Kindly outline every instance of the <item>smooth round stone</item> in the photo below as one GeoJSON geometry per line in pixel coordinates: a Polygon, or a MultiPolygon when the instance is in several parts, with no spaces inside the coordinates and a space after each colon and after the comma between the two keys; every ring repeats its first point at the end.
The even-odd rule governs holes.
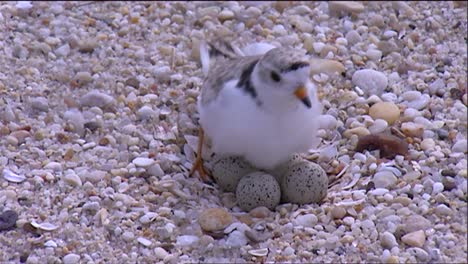
{"type": "Polygon", "coordinates": [[[154,249],[154,253],[157,259],[162,260],[166,258],[169,254],[164,248],[160,247],[157,247],[154,249]]]}
{"type": "Polygon", "coordinates": [[[369,114],[374,120],[381,119],[385,120],[388,124],[389,125],[391,125],[400,118],[400,111],[397,105],[391,102],[378,102],[370,107],[369,112],[369,114]]]}
{"type": "Polygon", "coordinates": [[[394,235],[391,233],[387,231],[386,231],[380,235],[380,239],[381,245],[385,248],[390,249],[396,246],[398,246],[398,244],[394,235]]]}
{"type": "Polygon", "coordinates": [[[293,221],[293,224],[297,226],[309,227],[313,227],[317,224],[318,220],[317,216],[316,216],[313,214],[306,214],[304,215],[300,215],[296,217],[293,221]]]}
{"type": "Polygon", "coordinates": [[[140,157],[136,157],[132,162],[135,166],[139,167],[143,167],[145,168],[150,166],[154,164],[155,162],[155,160],[150,158],[140,157]]]}
{"type": "Polygon", "coordinates": [[[77,175],[73,173],[71,173],[64,176],[64,181],[68,184],[74,187],[78,186],[82,186],[82,182],[80,177],[77,175]]]}
{"type": "Polygon", "coordinates": [[[338,206],[334,206],[331,210],[331,216],[335,219],[341,219],[345,216],[347,212],[346,212],[345,208],[338,206]]]}
{"type": "Polygon", "coordinates": [[[374,61],[379,61],[382,57],[382,51],[375,49],[370,49],[366,51],[366,56],[370,59],[374,61]]]}
{"type": "Polygon", "coordinates": [[[91,91],[81,97],[80,102],[81,106],[86,106],[91,107],[95,106],[100,108],[104,108],[112,106],[115,102],[114,98],[108,95],[98,91],[91,91]]]}
{"type": "Polygon", "coordinates": [[[225,191],[230,192],[234,192],[241,178],[255,170],[246,160],[240,157],[226,156],[227,157],[222,157],[216,160],[213,166],[212,171],[213,176],[217,183],[220,188],[225,191]]]}
{"type": "Polygon", "coordinates": [[[388,126],[388,122],[382,119],[378,119],[376,120],[375,120],[374,124],[373,124],[368,128],[372,135],[373,134],[377,134],[383,132],[388,126]]]}
{"type": "Polygon", "coordinates": [[[388,84],[388,80],[384,73],[379,72],[371,69],[362,69],[364,70],[359,70],[354,73],[352,77],[352,83],[357,86],[361,88],[367,95],[375,94],[380,96],[384,91],[388,84]]]}
{"type": "Polygon", "coordinates": [[[71,253],[64,256],[63,261],[64,264],[74,264],[79,263],[80,259],[80,256],[76,254],[71,253]]]}
{"type": "Polygon", "coordinates": [[[422,150],[426,151],[433,150],[435,147],[435,141],[431,138],[427,138],[423,140],[420,145],[422,150]]]}
{"type": "Polygon", "coordinates": [[[319,127],[323,129],[333,129],[335,128],[337,124],[337,120],[334,116],[327,114],[323,115],[322,114],[319,118],[319,127]]]}
{"type": "Polygon", "coordinates": [[[255,208],[260,206],[264,206],[271,210],[275,208],[279,204],[281,197],[281,190],[279,185],[275,178],[272,176],[263,172],[253,172],[243,177],[239,182],[236,189],[236,197],[239,207],[245,211],[249,211],[255,208]]]}
{"type": "Polygon", "coordinates": [[[396,176],[391,172],[389,171],[380,171],[375,174],[373,180],[374,183],[376,188],[383,188],[390,189],[396,184],[397,180],[396,176]]]}
{"type": "Polygon", "coordinates": [[[200,213],[198,221],[202,230],[209,232],[225,230],[224,229],[233,222],[232,216],[225,209],[221,208],[210,208],[200,213]]]}
{"type": "Polygon", "coordinates": [[[360,35],[357,31],[353,30],[350,30],[345,36],[347,40],[350,45],[353,45],[360,42],[362,39],[360,35]]]}
{"type": "Polygon", "coordinates": [[[409,233],[414,232],[419,230],[423,230],[423,231],[429,228],[432,224],[429,220],[422,216],[418,215],[412,215],[408,217],[403,221],[403,230],[407,233],[409,233]]]}
{"type": "Polygon", "coordinates": [[[40,111],[45,112],[49,110],[48,100],[46,98],[42,97],[38,97],[36,98],[32,98],[30,104],[31,102],[31,107],[36,110],[40,111]]]}
{"type": "Polygon", "coordinates": [[[288,165],[283,177],[281,178],[280,183],[283,201],[300,204],[317,203],[321,201],[327,194],[328,186],[328,177],[324,170],[317,164],[305,160],[293,161],[288,165]]]}

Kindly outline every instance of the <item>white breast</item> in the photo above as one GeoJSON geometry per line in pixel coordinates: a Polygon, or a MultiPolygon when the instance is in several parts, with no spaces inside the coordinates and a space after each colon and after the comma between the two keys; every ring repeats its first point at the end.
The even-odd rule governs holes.
{"type": "Polygon", "coordinates": [[[212,141],[214,152],[218,154],[242,156],[258,168],[271,169],[280,163],[287,160],[293,153],[305,152],[317,144],[316,134],[321,108],[314,94],[310,96],[315,99],[313,109],[308,109],[300,103],[296,110],[278,115],[273,115],[261,110],[251,96],[236,87],[236,81],[230,81],[221,91],[217,99],[206,105],[199,104],[200,122],[206,134],[212,141]]]}

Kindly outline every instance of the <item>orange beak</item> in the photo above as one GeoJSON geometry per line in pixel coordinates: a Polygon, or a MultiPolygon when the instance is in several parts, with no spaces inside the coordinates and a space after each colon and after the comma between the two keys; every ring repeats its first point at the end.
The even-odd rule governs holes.
{"type": "Polygon", "coordinates": [[[311,108],[311,103],[310,99],[308,95],[308,92],[306,88],[302,86],[301,86],[297,88],[294,93],[295,96],[302,101],[307,108],[311,108]]]}

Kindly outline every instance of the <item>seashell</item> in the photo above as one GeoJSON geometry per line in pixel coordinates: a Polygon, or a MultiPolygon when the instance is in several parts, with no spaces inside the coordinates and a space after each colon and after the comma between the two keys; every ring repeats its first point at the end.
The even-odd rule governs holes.
{"type": "Polygon", "coordinates": [[[355,173],[353,176],[353,178],[351,182],[347,185],[341,188],[344,190],[350,189],[355,186],[361,177],[361,174],[359,173],[355,173]]]}
{"type": "Polygon", "coordinates": [[[16,183],[20,183],[26,180],[26,177],[22,175],[19,175],[7,169],[4,169],[3,172],[3,177],[8,181],[16,183]]]}
{"type": "Polygon", "coordinates": [[[140,222],[144,224],[146,224],[150,223],[156,219],[159,215],[157,213],[153,212],[147,212],[146,214],[141,217],[140,218],[140,222]]]}
{"type": "Polygon", "coordinates": [[[265,256],[269,253],[269,249],[267,248],[261,248],[263,249],[259,249],[249,250],[248,253],[254,256],[260,257],[265,256]]]}
{"type": "Polygon", "coordinates": [[[53,231],[59,228],[59,226],[54,225],[50,223],[45,222],[45,223],[38,224],[35,220],[31,221],[31,225],[36,228],[45,231],[53,231]]]}
{"type": "Polygon", "coordinates": [[[147,247],[149,247],[152,243],[151,241],[143,237],[138,237],[137,240],[138,242],[147,247]]]}
{"type": "Polygon", "coordinates": [[[44,245],[46,247],[51,247],[56,248],[58,246],[56,242],[52,240],[49,240],[45,242],[44,245]]]}
{"type": "Polygon", "coordinates": [[[366,199],[360,199],[362,200],[352,201],[348,201],[350,200],[344,201],[342,201],[335,204],[335,206],[345,206],[343,207],[354,206],[359,205],[365,202],[366,199]]]}
{"type": "Polygon", "coordinates": [[[400,170],[398,168],[390,166],[382,166],[379,171],[388,171],[392,172],[395,176],[400,177],[402,176],[402,174],[400,170]]]}

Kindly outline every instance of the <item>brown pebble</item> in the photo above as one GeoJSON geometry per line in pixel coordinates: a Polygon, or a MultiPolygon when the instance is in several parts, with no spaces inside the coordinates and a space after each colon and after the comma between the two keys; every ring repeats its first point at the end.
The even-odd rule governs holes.
{"type": "Polygon", "coordinates": [[[362,152],[365,150],[380,150],[380,157],[383,158],[389,158],[389,159],[393,158],[397,155],[406,155],[408,152],[408,144],[403,140],[395,136],[381,133],[379,134],[372,134],[360,137],[357,145],[355,150],[358,152],[362,152]]]}
{"type": "Polygon", "coordinates": [[[336,206],[331,209],[331,214],[334,219],[342,219],[346,214],[346,210],[342,207],[341,207],[336,206]]]}
{"type": "Polygon", "coordinates": [[[25,142],[26,138],[30,137],[31,135],[28,131],[24,130],[19,130],[12,132],[10,135],[16,138],[17,139],[19,144],[21,144],[25,142]]]}
{"type": "Polygon", "coordinates": [[[64,158],[65,161],[68,161],[72,159],[74,155],[74,152],[72,148],[69,148],[65,153],[63,158],[64,158]]]}
{"type": "Polygon", "coordinates": [[[129,78],[125,81],[125,85],[133,87],[137,89],[140,87],[140,83],[139,80],[133,77],[130,78],[129,78]]]}
{"type": "Polygon", "coordinates": [[[222,230],[232,223],[233,221],[232,216],[225,209],[221,208],[211,208],[201,212],[198,221],[202,230],[207,231],[212,231],[210,232],[222,230]]]}
{"type": "Polygon", "coordinates": [[[267,208],[263,206],[259,206],[261,207],[257,207],[251,210],[249,213],[252,217],[259,218],[263,218],[268,217],[271,211],[267,208]]]}

